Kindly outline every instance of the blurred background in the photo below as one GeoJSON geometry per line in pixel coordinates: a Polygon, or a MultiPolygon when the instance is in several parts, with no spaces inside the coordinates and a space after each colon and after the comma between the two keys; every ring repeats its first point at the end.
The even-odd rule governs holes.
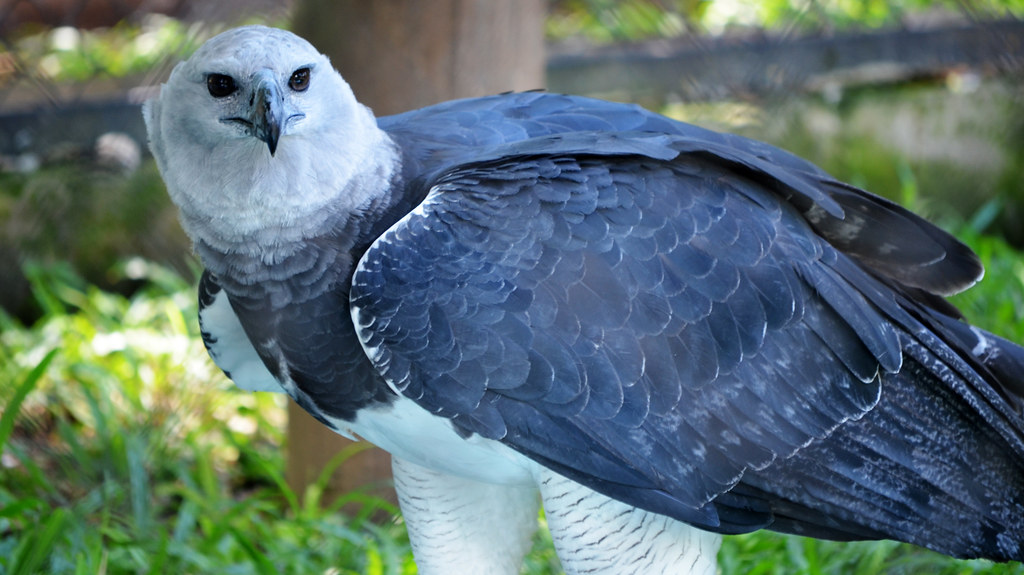
{"type": "MultiPolygon", "coordinates": [[[[237,391],[208,360],[198,336],[194,287],[199,271],[147,148],[139,105],[156,91],[173,66],[215,33],[236,25],[257,23],[290,28],[327,52],[362,100],[382,116],[452,98],[538,88],[636,102],[679,119],[768,141],[810,159],[841,179],[900,202],[954,232],[981,254],[989,270],[985,282],[954,300],[972,322],[1024,343],[1024,63],[1024,0],[435,0],[333,1],[323,0],[0,0],[0,573],[409,573],[415,570],[388,484],[386,457],[329,435],[278,396],[237,391]]],[[[838,545],[770,534],[727,538],[721,558],[723,573],[1024,573],[1022,566],[956,561],[888,542],[838,545]]],[[[550,542],[540,534],[525,572],[558,573],[550,542]]]]}

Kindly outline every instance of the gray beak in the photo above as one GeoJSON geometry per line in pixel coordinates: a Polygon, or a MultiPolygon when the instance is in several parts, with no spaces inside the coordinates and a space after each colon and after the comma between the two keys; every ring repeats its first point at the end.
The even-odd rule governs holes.
{"type": "Polygon", "coordinates": [[[253,135],[267,144],[269,150],[272,156],[275,154],[283,125],[286,119],[284,112],[284,99],[275,79],[271,73],[267,72],[258,74],[251,104],[251,120],[253,127],[253,135]]]}

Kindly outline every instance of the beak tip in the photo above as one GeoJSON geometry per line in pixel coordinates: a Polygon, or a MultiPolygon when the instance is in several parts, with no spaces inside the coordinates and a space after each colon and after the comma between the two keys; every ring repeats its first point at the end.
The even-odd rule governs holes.
{"type": "Polygon", "coordinates": [[[254,128],[254,135],[265,143],[272,157],[276,154],[284,120],[283,100],[282,96],[274,82],[270,80],[262,83],[257,87],[251,112],[252,124],[254,128]]]}

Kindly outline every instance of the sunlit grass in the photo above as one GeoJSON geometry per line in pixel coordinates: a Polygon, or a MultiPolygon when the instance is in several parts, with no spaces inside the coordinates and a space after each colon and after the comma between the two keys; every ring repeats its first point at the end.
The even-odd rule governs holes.
{"type": "Polygon", "coordinates": [[[161,268],[136,262],[131,273],[149,278],[146,288],[129,299],[82,284],[62,268],[29,268],[44,317],[28,328],[4,316],[0,338],[0,404],[7,406],[0,420],[0,444],[3,448],[0,488],[0,573],[325,573],[405,573],[412,567],[403,527],[397,519],[379,526],[367,518],[381,508],[397,517],[397,511],[384,501],[356,493],[345,499],[363,510],[347,516],[315,503],[326,479],[313,486],[304,499],[289,490],[283,478],[284,407],[278,395],[237,392],[206,358],[196,327],[194,290],[188,282],[161,268]]]}

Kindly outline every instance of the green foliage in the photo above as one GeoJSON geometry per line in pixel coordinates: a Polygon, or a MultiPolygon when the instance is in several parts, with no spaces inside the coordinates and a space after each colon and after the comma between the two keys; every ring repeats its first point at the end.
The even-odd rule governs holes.
{"type": "Polygon", "coordinates": [[[888,541],[833,542],[767,532],[758,532],[751,534],[725,537],[719,556],[720,572],[724,575],[893,575],[916,574],[941,575],[1007,575],[1024,573],[1024,568],[1019,564],[997,564],[984,560],[958,561],[914,546],[888,541]]]}
{"type": "Polygon", "coordinates": [[[129,174],[66,158],[31,174],[0,172],[0,266],[13,271],[24,261],[46,263],[45,267],[30,264],[22,269],[30,276],[45,268],[51,274],[63,269],[62,281],[55,283],[39,282],[40,278],[24,277],[15,271],[0,278],[0,306],[23,319],[34,317],[45,310],[54,314],[60,307],[59,300],[47,297],[52,284],[86,288],[78,274],[91,284],[126,291],[141,279],[109,273],[110,262],[137,256],[171,265],[182,272],[187,272],[189,244],[177,220],[177,211],[170,202],[154,162],[150,159],[129,174]],[[34,303],[28,288],[29,280],[36,286],[34,303]]]}
{"type": "Polygon", "coordinates": [[[565,0],[554,3],[546,23],[547,36],[558,39],[575,36],[582,36],[593,42],[600,43],[635,40],[646,38],[679,36],[685,29],[685,23],[680,12],[666,9],[661,3],[650,0],[565,0]]]}
{"type": "Polygon", "coordinates": [[[80,81],[100,77],[121,77],[145,72],[164,61],[169,54],[186,54],[198,47],[196,34],[185,23],[165,17],[152,15],[140,26],[124,21],[109,29],[86,30],[64,27],[24,36],[8,46],[21,61],[37,63],[37,72],[57,81],[80,81]]]}
{"type": "Polygon", "coordinates": [[[138,254],[154,259],[180,260],[188,245],[176,219],[176,211],[171,204],[154,161],[146,161],[134,172],[126,174],[77,161],[70,160],[55,163],[31,174],[0,172],[0,227],[6,247],[16,250],[24,258],[49,262],[70,261],[93,282],[103,279],[111,262],[138,254]]]}
{"type": "Polygon", "coordinates": [[[0,420],[0,575],[38,573],[314,573],[318,572],[398,574],[412,570],[408,544],[400,521],[374,526],[368,519],[376,509],[398,515],[390,503],[356,492],[331,507],[315,505],[325,480],[310,488],[304,505],[283,480],[283,403],[278,395],[237,392],[206,358],[196,326],[194,287],[172,272],[138,260],[120,266],[119,275],[146,279],[145,288],[130,298],[98,290],[75,277],[63,266],[29,266],[27,272],[46,315],[30,327],[0,313],[0,405],[6,406],[0,420]],[[347,517],[335,511],[341,503],[354,504],[359,511],[347,517]]]}
{"type": "Polygon", "coordinates": [[[1002,240],[984,233],[994,220],[999,217],[1001,201],[993,200],[985,205],[973,218],[964,224],[958,236],[974,250],[985,264],[985,277],[973,287],[951,298],[952,302],[958,306],[971,323],[1019,344],[1024,344],[1024,260],[1021,253],[1002,240]]]}
{"type": "Polygon", "coordinates": [[[748,28],[780,33],[796,30],[811,31],[858,30],[901,26],[909,16],[938,11],[953,15],[967,14],[977,19],[1024,15],[1024,0],[976,0],[966,3],[953,0],[817,0],[811,1],[777,0],[560,0],[553,3],[547,26],[548,36],[554,39],[581,37],[596,43],[604,43],[679,36],[687,32],[708,32],[717,34],[736,28],[748,28]]]}

